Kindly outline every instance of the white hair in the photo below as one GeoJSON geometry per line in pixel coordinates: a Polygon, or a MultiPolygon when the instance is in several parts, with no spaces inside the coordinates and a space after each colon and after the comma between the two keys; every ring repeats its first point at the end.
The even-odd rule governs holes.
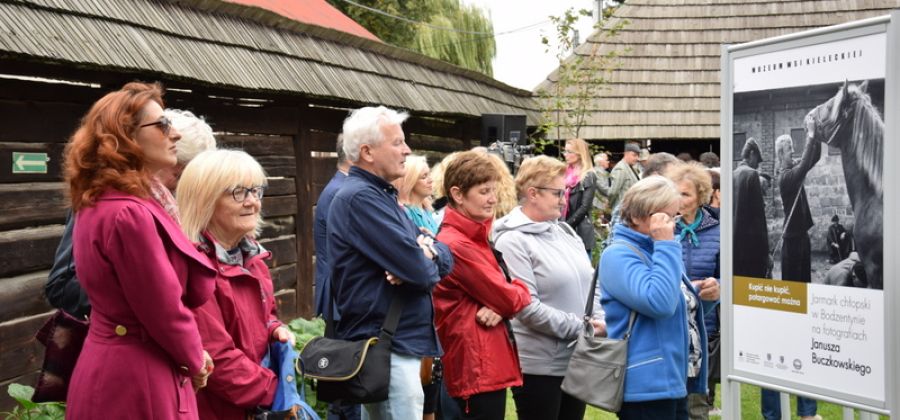
{"type": "Polygon", "coordinates": [[[381,106],[376,107],[365,107],[353,110],[344,122],[342,131],[343,139],[343,149],[348,159],[352,162],[358,162],[360,146],[366,144],[375,146],[384,140],[381,127],[386,125],[401,124],[410,116],[404,112],[400,112],[381,106]]]}
{"type": "Polygon", "coordinates": [[[164,115],[172,122],[172,126],[180,133],[181,138],[176,144],[176,157],[179,164],[185,165],[202,152],[216,149],[216,140],[213,134],[212,128],[201,118],[189,111],[174,109],[164,109],[164,115]]]}

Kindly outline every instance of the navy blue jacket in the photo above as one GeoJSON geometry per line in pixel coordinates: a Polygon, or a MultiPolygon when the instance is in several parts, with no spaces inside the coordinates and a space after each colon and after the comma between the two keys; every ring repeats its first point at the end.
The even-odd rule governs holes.
{"type": "Polygon", "coordinates": [[[441,355],[433,322],[434,314],[431,292],[440,279],[450,273],[453,263],[452,255],[446,245],[435,242],[438,255],[435,261],[429,260],[415,241],[419,231],[398,203],[396,189],[383,179],[358,167],[352,167],[348,177],[332,202],[327,221],[327,244],[331,270],[331,287],[341,319],[335,323],[335,337],[350,340],[354,340],[376,336],[383,322],[395,291],[408,295],[393,341],[393,351],[400,354],[416,356],[432,356],[441,355]],[[392,286],[386,280],[385,270],[404,280],[401,286],[392,286]]]}
{"type": "MultiPolygon", "coordinates": [[[[325,307],[330,307],[330,274],[329,259],[327,253],[326,226],[331,203],[335,195],[347,177],[344,173],[337,171],[322,191],[316,204],[314,220],[314,238],[316,259],[315,266],[315,294],[314,311],[316,315],[323,315],[325,307]]],[[[332,311],[334,320],[340,319],[339,313],[332,311]]]]}
{"type": "MultiPolygon", "coordinates": [[[[690,280],[704,279],[711,277],[721,281],[719,269],[720,243],[720,227],[717,213],[705,206],[700,208],[703,215],[700,225],[695,231],[700,242],[696,247],[692,244],[687,236],[681,239],[682,251],[682,257],[686,274],[690,280]]],[[[705,316],[706,328],[708,332],[718,331],[717,322],[717,311],[712,311],[705,316]]],[[[681,228],[676,225],[675,235],[681,234],[681,228]]]]}

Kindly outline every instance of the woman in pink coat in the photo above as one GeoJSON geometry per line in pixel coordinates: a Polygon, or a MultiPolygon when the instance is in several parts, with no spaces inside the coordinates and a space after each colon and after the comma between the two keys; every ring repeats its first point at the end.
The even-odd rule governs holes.
{"type": "Polygon", "coordinates": [[[127,418],[132,419],[197,419],[195,391],[205,385],[212,363],[202,347],[198,328],[190,309],[202,305],[212,294],[215,272],[209,261],[183,234],[173,216],[174,200],[154,174],[176,164],[175,142],[181,137],[163,114],[162,92],[158,85],[129,83],[120,90],[106,95],[95,103],[72,138],[67,148],[65,169],[77,225],[73,238],[74,255],[80,281],[92,305],[89,333],[73,374],[67,397],[67,419],[127,418]]]}
{"type": "Polygon", "coordinates": [[[194,310],[205,350],[212,356],[216,369],[209,377],[208,386],[197,394],[200,419],[242,420],[247,418],[248,411],[258,406],[271,406],[276,392],[277,379],[274,373],[260,364],[272,340],[293,341],[293,335],[277,318],[271,275],[265,262],[272,254],[254,239],[261,224],[261,202],[266,186],[266,177],[262,168],[254,158],[242,151],[220,149],[201,153],[185,167],[177,188],[179,211],[184,231],[191,240],[201,243],[201,247],[218,270],[213,298],[194,310]]]}

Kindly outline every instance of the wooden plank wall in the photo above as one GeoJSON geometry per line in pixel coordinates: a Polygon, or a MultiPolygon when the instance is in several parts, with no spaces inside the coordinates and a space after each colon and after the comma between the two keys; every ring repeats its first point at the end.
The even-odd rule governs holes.
{"type": "MultiPolygon", "coordinates": [[[[65,143],[93,102],[121,85],[93,87],[4,79],[0,79],[0,180],[0,283],[0,412],[14,406],[4,390],[9,383],[34,384],[43,356],[43,347],[34,341],[33,335],[53,311],[44,298],[43,289],[63,227],[67,204],[61,174],[61,161],[65,143]],[[47,174],[11,174],[11,153],[15,152],[47,152],[50,159],[47,174]]],[[[202,94],[199,89],[192,92],[169,91],[165,97],[168,107],[190,110],[206,119],[217,133],[220,147],[243,149],[258,159],[268,173],[270,187],[262,205],[266,224],[259,241],[274,253],[270,263],[281,319],[312,315],[314,263],[314,247],[312,233],[314,206],[319,194],[335,171],[334,144],[349,107],[311,106],[294,98],[279,98],[247,107],[222,97],[202,94]]],[[[478,144],[479,119],[470,117],[438,118],[413,116],[403,126],[414,153],[427,155],[432,165],[449,152],[466,149],[478,144]]]]}

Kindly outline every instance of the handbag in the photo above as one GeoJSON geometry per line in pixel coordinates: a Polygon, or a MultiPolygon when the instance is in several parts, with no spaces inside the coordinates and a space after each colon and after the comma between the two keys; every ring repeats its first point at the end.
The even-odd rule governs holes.
{"type": "Polygon", "coordinates": [[[61,310],[57,310],[40,329],[36,334],[35,339],[45,346],[45,354],[41,372],[39,374],[32,401],[37,402],[44,402],[65,401],[70,380],[88,332],[88,320],[80,320],[61,310]]]}
{"type": "Polygon", "coordinates": [[[401,311],[406,302],[405,296],[395,291],[388,311],[378,336],[354,341],[328,338],[333,336],[333,323],[329,315],[332,311],[326,311],[326,327],[325,336],[312,339],[304,347],[301,352],[301,370],[304,375],[316,380],[318,400],[329,402],[341,402],[359,404],[375,403],[387,400],[390,378],[391,355],[392,339],[398,323],[401,311]]]}
{"type": "MultiPolygon", "coordinates": [[[[614,339],[606,337],[595,337],[593,327],[589,322],[593,313],[594,298],[600,269],[598,264],[593,277],[585,309],[583,332],[576,338],[575,348],[569,362],[561,387],[564,392],[590,405],[612,412],[618,412],[622,405],[624,394],[624,383],[627,363],[628,343],[637,313],[631,310],[626,331],[622,339],[614,339]]],[[[645,256],[625,242],[619,242],[633,249],[647,263],[645,256]]]]}

